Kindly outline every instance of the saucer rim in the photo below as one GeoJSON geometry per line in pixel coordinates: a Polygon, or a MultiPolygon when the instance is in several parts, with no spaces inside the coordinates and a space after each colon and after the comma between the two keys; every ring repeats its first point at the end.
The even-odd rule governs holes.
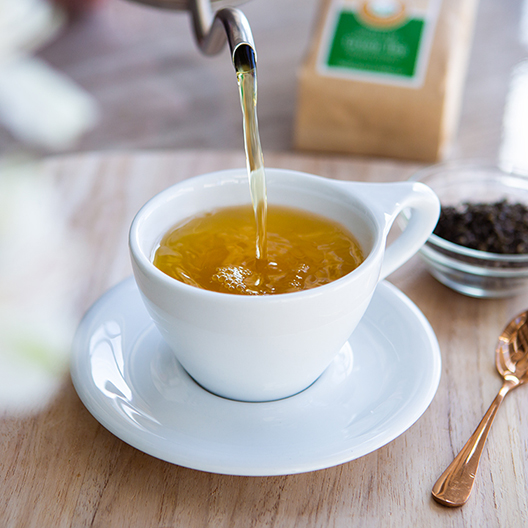
{"type": "MultiPolygon", "coordinates": [[[[392,433],[384,437],[373,445],[373,437],[364,443],[363,447],[355,445],[348,449],[335,452],[319,458],[311,464],[292,464],[287,467],[277,467],[272,464],[266,468],[244,464],[231,464],[228,468],[224,463],[216,464],[209,462],[197,463],[195,458],[172,452],[156,444],[155,438],[144,438],[126,431],[131,429],[130,423],[123,425],[109,419],[108,405],[102,403],[93,395],[88,387],[94,381],[90,374],[85,381],[86,374],[80,367],[82,350],[78,343],[86,342],[87,322],[93,318],[107,302],[118,296],[127,288],[137,288],[133,277],[128,277],[109,289],[98,298],[87,311],[81,321],[75,334],[70,372],[74,387],[82,402],[93,417],[105,428],[124,442],[145,453],[170,463],[197,470],[220,474],[240,476],[271,476],[303,473],[333,467],[359,458],[375,451],[391,442],[410,428],[420,418],[430,405],[437,391],[441,375],[441,353],[436,336],[430,324],[418,307],[396,287],[387,281],[380,282],[375,293],[392,296],[405,305],[416,319],[425,335],[429,344],[429,354],[430,370],[427,374],[431,381],[428,390],[422,390],[421,401],[414,404],[414,409],[406,420],[402,420],[398,427],[392,427],[392,433]]],[[[232,401],[218,396],[212,395],[230,405],[256,405],[253,403],[232,401]]],[[[416,398],[408,398],[405,404],[416,398]]],[[[280,401],[264,403],[280,403],[280,401]]]]}

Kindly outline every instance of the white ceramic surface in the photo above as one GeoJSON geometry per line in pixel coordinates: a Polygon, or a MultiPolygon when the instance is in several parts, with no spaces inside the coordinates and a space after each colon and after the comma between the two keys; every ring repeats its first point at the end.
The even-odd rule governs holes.
{"type": "Polygon", "coordinates": [[[129,444],[151,455],[178,465],[211,472],[236,475],[259,476],[300,473],[334,466],[363,456],[383,446],[408,429],[425,411],[434,397],[440,379],[441,361],[437,340],[427,320],[413,303],[391,284],[383,282],[378,285],[369,308],[352,336],[320,378],[303,392],[284,400],[260,403],[238,402],[216,396],[197,385],[185,372],[161,337],[145,309],[134,281],[130,278],[110,290],[89,310],[78,328],[74,342],[71,370],[72,379],[80,398],[95,418],[110,431],[129,444]]]}
{"type": "Polygon", "coordinates": [[[292,395],[304,389],[322,374],[350,336],[366,310],[377,283],[411,257],[427,239],[436,224],[439,212],[439,204],[435,194],[424,184],[405,182],[379,184],[336,181],[303,173],[278,169],[266,169],[268,203],[298,207],[340,222],[356,236],[367,258],[357,269],[332,283],[310,290],[279,295],[255,296],[232,295],[207,291],[179,282],[160,271],[151,262],[162,235],[176,224],[199,213],[226,206],[251,203],[246,170],[241,169],[213,173],[186,180],[162,192],[149,201],[136,215],[130,230],[130,247],[134,274],[148,311],[163,336],[187,372],[203,386],[218,395],[242,401],[268,401],[292,395]],[[404,208],[412,209],[412,217],[405,230],[385,251],[386,238],[393,221],[404,208]]]}

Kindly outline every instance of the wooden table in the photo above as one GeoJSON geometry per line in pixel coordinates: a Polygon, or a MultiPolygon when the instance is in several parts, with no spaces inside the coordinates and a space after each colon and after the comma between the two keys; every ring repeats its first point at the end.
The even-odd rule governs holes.
{"type": "MultiPolygon", "coordinates": [[[[446,509],[433,501],[430,491],[434,481],[469,437],[502,383],[494,369],[494,349],[498,334],[510,318],[528,306],[528,292],[506,300],[479,300],[459,295],[432,279],[416,256],[389,279],[415,302],[429,320],[438,337],[443,357],[442,377],[438,391],[428,410],[409,430],[384,447],[364,457],[336,467],[303,474],[274,477],[241,477],[212,474],[172,465],[136,450],[108,432],[84,409],[65,371],[61,388],[47,407],[34,414],[7,414],[1,419],[0,498],[0,527],[186,527],[219,527],[482,526],[525,527],[528,508],[528,418],[523,405],[527,396],[523,387],[511,394],[501,408],[487,444],[472,497],[462,509],[446,509]]],[[[179,180],[211,170],[244,166],[243,152],[183,151],[169,152],[76,155],[45,160],[40,169],[50,177],[64,201],[64,220],[88,248],[87,273],[80,274],[74,296],[79,316],[107,289],[131,273],[127,250],[127,231],[134,213],[151,195],[179,180]]],[[[303,170],[334,178],[384,182],[405,179],[417,166],[403,163],[267,153],[266,165],[303,170]]]]}

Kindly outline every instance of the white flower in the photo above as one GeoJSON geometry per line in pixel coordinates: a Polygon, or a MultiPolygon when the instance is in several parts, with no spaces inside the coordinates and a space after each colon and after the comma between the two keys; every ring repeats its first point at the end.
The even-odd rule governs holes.
{"type": "Polygon", "coordinates": [[[30,52],[56,33],[63,20],[60,11],[44,0],[0,0],[0,122],[20,141],[53,150],[70,147],[84,132],[93,127],[97,118],[97,109],[93,98],[67,78],[42,61],[30,56],[30,52]]]}
{"type": "Polygon", "coordinates": [[[32,164],[9,166],[4,162],[0,167],[0,411],[26,411],[45,405],[60,384],[68,367],[69,352],[75,321],[73,306],[75,293],[72,289],[82,261],[82,245],[74,237],[61,215],[60,201],[52,182],[37,172],[32,164]]]}

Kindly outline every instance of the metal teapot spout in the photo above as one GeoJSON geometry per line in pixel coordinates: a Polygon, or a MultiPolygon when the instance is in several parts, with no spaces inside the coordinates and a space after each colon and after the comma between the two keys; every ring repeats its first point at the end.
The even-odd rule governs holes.
{"type": "Polygon", "coordinates": [[[210,0],[196,0],[191,2],[189,7],[192,13],[194,31],[198,46],[205,55],[214,55],[220,52],[226,42],[226,38],[229,45],[232,59],[234,64],[236,49],[243,45],[250,46],[255,53],[255,48],[251,29],[248,21],[243,12],[238,9],[231,7],[222,8],[215,12],[212,11],[210,0]]]}
{"type": "MultiPolygon", "coordinates": [[[[235,52],[242,45],[250,46],[256,56],[252,32],[248,21],[243,12],[236,8],[230,7],[225,7],[215,10],[212,5],[217,6],[222,4],[221,0],[133,0],[133,1],[158,7],[174,10],[188,10],[191,14],[194,33],[198,46],[205,55],[214,55],[220,52],[227,41],[230,48],[232,61],[235,62],[235,52]]],[[[241,0],[237,0],[233,3],[240,3],[241,0]]]]}

